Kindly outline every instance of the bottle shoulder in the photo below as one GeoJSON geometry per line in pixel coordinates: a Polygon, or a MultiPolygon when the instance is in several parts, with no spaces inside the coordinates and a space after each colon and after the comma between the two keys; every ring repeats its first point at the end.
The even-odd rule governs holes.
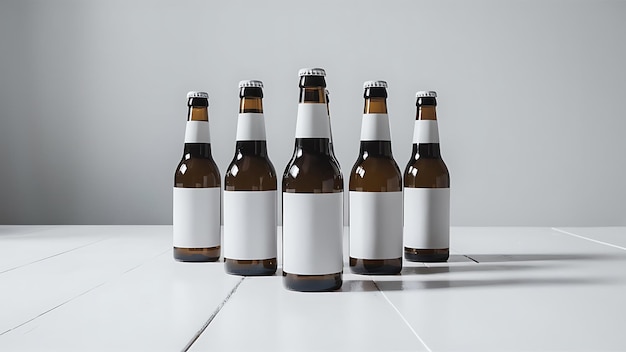
{"type": "Polygon", "coordinates": [[[240,155],[242,156],[235,155],[231,161],[227,169],[226,174],[229,176],[237,176],[232,173],[238,174],[259,173],[276,174],[275,169],[272,162],[268,157],[249,155],[240,155]]]}
{"type": "Polygon", "coordinates": [[[296,152],[286,167],[283,176],[283,191],[289,192],[318,193],[326,193],[339,192],[343,190],[343,176],[337,162],[330,155],[309,153],[304,151],[300,153],[296,152]]]}
{"type": "Polygon", "coordinates": [[[179,163],[176,170],[177,174],[179,171],[181,174],[198,173],[215,173],[219,174],[219,169],[213,158],[193,157],[183,157],[179,163]]]}
{"type": "Polygon", "coordinates": [[[243,155],[242,157],[235,156],[226,170],[224,183],[226,190],[247,190],[252,191],[273,190],[277,190],[277,176],[274,167],[269,158],[258,156],[243,155]]]}
{"type": "Polygon", "coordinates": [[[450,178],[448,169],[444,161],[440,158],[412,158],[407,165],[404,172],[404,186],[412,188],[443,188],[450,187],[450,178]]]}
{"type": "Polygon", "coordinates": [[[187,157],[187,158],[183,157],[175,170],[174,181],[176,187],[220,187],[220,178],[221,180],[219,169],[217,165],[212,158],[187,157]]]}
{"type": "Polygon", "coordinates": [[[350,190],[354,191],[377,192],[381,192],[402,191],[402,174],[395,160],[391,157],[371,157],[363,158],[361,155],[354,164],[350,174],[349,184],[350,190]]]}

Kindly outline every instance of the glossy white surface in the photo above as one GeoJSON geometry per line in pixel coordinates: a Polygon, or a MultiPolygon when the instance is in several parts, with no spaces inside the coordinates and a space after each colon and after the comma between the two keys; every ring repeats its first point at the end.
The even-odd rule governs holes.
{"type": "Polygon", "coordinates": [[[404,350],[427,351],[382,295],[371,280],[354,275],[344,275],[344,285],[338,292],[324,293],[299,293],[283,289],[282,277],[246,278],[242,284],[206,330],[192,347],[190,351],[246,351],[267,350],[290,351],[400,351],[404,350]]]}
{"type": "Polygon", "coordinates": [[[626,351],[622,331],[626,323],[626,273],[625,228],[451,228],[452,256],[447,263],[427,264],[406,262],[401,275],[371,277],[351,274],[348,266],[344,268],[344,286],[340,291],[329,293],[300,293],[284,290],[281,276],[243,278],[225,274],[221,263],[177,263],[171,257],[171,226],[0,226],[0,351],[138,351],[215,350],[332,351],[336,350],[395,351],[626,351]]]}
{"type": "Polygon", "coordinates": [[[567,234],[594,242],[609,245],[618,248],[626,250],[626,227],[581,227],[579,228],[556,228],[554,230],[567,234]]]}

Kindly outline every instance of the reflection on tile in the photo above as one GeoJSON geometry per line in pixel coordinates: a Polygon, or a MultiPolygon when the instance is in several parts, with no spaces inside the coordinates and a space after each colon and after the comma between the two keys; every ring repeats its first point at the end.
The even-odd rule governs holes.
{"type": "Polygon", "coordinates": [[[539,266],[514,264],[502,265],[496,265],[487,264],[483,265],[476,265],[454,266],[419,267],[407,267],[403,269],[402,274],[403,276],[414,275],[424,275],[433,274],[452,273],[475,272],[504,271],[525,270],[537,269],[539,266]]]}
{"type": "Polygon", "coordinates": [[[400,280],[391,281],[393,280],[377,281],[378,287],[383,291],[402,291],[417,290],[440,289],[450,289],[479,288],[491,286],[512,286],[529,287],[533,286],[540,287],[561,287],[565,285],[600,285],[612,282],[608,279],[592,278],[560,278],[557,277],[553,278],[538,279],[531,278],[509,279],[485,279],[463,280],[414,280],[410,281],[400,280]]]}

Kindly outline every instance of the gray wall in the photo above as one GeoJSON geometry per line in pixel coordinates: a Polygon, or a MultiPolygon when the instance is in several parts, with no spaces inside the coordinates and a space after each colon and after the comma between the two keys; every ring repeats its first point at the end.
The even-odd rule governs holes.
{"type": "Polygon", "coordinates": [[[346,175],[357,156],[362,104],[362,82],[371,79],[387,79],[394,152],[402,169],[410,156],[416,90],[438,90],[442,152],[452,174],[452,225],[626,225],[625,139],[626,121],[623,106],[626,95],[626,1],[315,1],[141,1],[103,0],[81,1],[0,1],[0,224],[171,224],[171,189],[174,168],[181,157],[188,90],[207,90],[210,95],[210,115],[215,158],[223,173],[233,154],[236,124],[238,80],[254,78],[265,81],[265,107],[270,157],[281,174],[292,152],[298,94],[297,69],[308,66],[326,67],[336,152],[346,175]]]}

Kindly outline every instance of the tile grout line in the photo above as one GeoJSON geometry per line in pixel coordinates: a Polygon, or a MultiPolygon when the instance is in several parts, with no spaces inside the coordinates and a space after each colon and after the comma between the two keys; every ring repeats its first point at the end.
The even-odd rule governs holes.
{"type": "Polygon", "coordinates": [[[108,282],[104,282],[87,290],[59,304],[54,307],[49,309],[26,321],[18,325],[3,332],[0,332],[0,336],[1,336],[26,324],[31,322],[40,317],[56,309],[61,307],[70,302],[96,289],[106,284],[108,282]]]}
{"type": "MultiPolygon", "coordinates": [[[[1,336],[26,324],[33,321],[38,318],[78,298],[118,278],[119,277],[109,280],[103,282],[73,297],[68,300],[61,303],[16,326],[0,333],[0,337],[1,336]]],[[[146,261],[139,264],[127,270],[120,274],[120,276],[124,275],[144,265],[148,262],[170,251],[170,248],[150,258],[146,261]]],[[[72,249],[65,252],[68,252],[81,247],[79,247],[72,249]]],[[[103,239],[90,244],[99,242],[105,239],[103,239]]],[[[40,261],[46,259],[46,258],[39,260],[40,261]]],[[[60,253],[56,255],[63,254],[60,253]]],[[[89,244],[84,245],[88,246],[89,244]]]]}
{"type": "Polygon", "coordinates": [[[110,237],[105,237],[93,242],[88,243],[83,245],[66,250],[62,252],[51,255],[47,257],[43,258],[27,263],[1,271],[0,270],[0,274],[6,273],[14,270],[22,268],[29,265],[33,264],[53,258],[73,251],[79,249],[90,246],[97,243],[101,242],[109,238],[110,237]]]}
{"type": "Polygon", "coordinates": [[[417,333],[403,315],[398,309],[389,299],[384,292],[380,288],[376,282],[376,281],[372,280],[373,284],[382,295],[385,299],[392,307],[395,311],[409,328],[411,331],[420,342],[426,349],[428,352],[432,352],[432,351],[424,341],[417,333]]]}
{"type": "Polygon", "coordinates": [[[145,261],[123,272],[120,276],[122,276],[128,273],[141,267],[151,261],[171,251],[172,250],[168,248],[168,249],[161,252],[149,258],[145,261]]]}
{"type": "Polygon", "coordinates": [[[476,263],[479,263],[479,261],[467,255],[462,255],[465,257],[476,263]]]}
{"type": "Polygon", "coordinates": [[[626,250],[626,248],[620,246],[605,242],[593,239],[583,236],[572,233],[561,229],[552,227],[551,229],[555,231],[575,237],[589,241],[600,244],[604,245],[623,250],[626,250]]]}
{"type": "Polygon", "coordinates": [[[233,288],[221,303],[214,311],[208,319],[198,331],[194,335],[190,341],[183,347],[182,352],[187,352],[197,340],[210,324],[219,313],[227,302],[236,291],[241,284],[245,279],[243,276],[241,279],[233,288]]]}

